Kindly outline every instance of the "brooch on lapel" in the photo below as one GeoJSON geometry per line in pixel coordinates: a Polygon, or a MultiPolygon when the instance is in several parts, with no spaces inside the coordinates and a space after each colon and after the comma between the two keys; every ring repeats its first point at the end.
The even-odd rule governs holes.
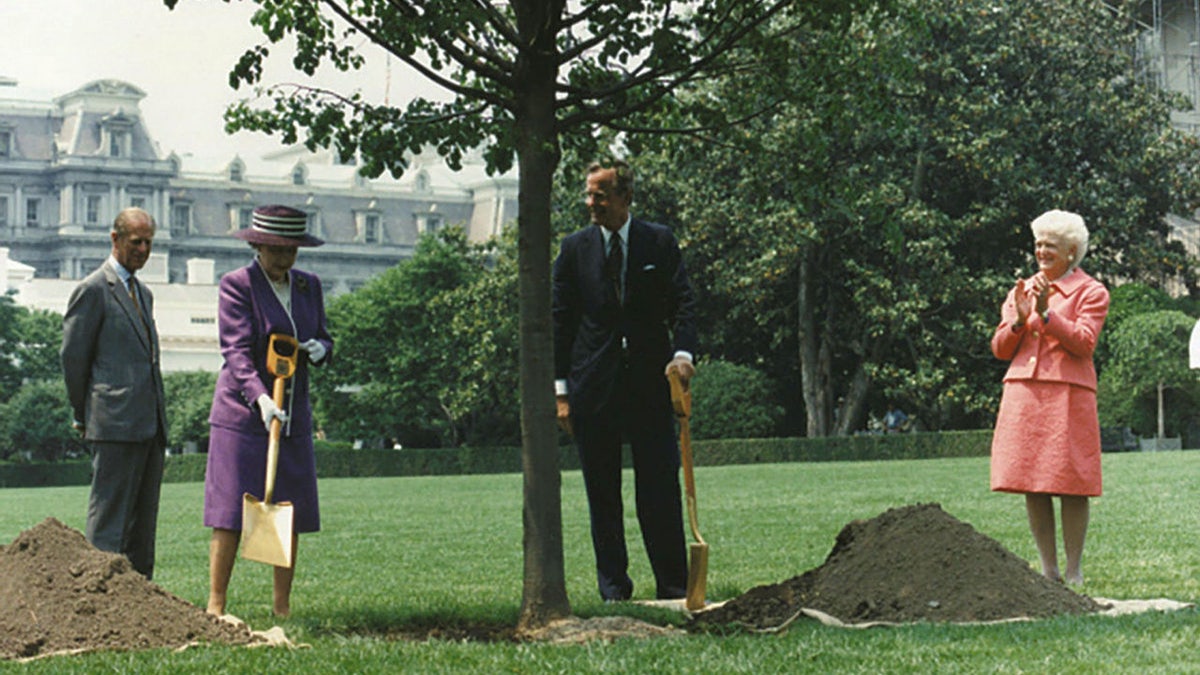
{"type": "Polygon", "coordinates": [[[308,292],[308,282],[306,277],[300,276],[296,276],[296,285],[297,289],[301,292],[308,292]]]}

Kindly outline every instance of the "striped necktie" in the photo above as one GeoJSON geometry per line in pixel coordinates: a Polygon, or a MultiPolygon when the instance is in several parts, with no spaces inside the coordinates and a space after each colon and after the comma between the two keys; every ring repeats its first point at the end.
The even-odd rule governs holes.
{"type": "Polygon", "coordinates": [[[610,236],[609,247],[605,264],[605,273],[612,285],[617,297],[618,301],[623,303],[622,282],[622,272],[624,255],[621,243],[621,238],[619,233],[614,233],[610,236]]]}

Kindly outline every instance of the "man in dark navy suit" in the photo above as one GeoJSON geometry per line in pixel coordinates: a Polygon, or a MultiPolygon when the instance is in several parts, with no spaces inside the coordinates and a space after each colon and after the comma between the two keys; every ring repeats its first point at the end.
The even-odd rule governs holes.
{"type": "Polygon", "coordinates": [[[586,176],[586,202],[593,225],[564,238],[554,269],[553,302],[557,414],[561,426],[573,434],[582,465],[589,506],[600,596],[609,601],[629,600],[633,592],[624,533],[621,491],[621,441],[630,443],[634,465],[637,513],[643,539],[656,579],[656,598],[682,598],[686,592],[687,567],[678,474],[680,463],[666,371],[677,370],[685,384],[694,374],[692,359],[697,340],[693,314],[694,299],[676,238],[667,227],[630,218],[634,173],[624,161],[592,164],[586,176]]]}

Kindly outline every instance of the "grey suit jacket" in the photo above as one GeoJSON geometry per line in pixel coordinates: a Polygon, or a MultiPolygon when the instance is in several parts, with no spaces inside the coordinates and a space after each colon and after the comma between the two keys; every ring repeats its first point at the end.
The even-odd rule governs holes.
{"type": "Polygon", "coordinates": [[[70,298],[63,322],[63,340],[60,354],[68,396],[76,421],[84,423],[84,438],[89,441],[127,442],[148,441],[161,432],[165,444],[166,424],[163,385],[159,362],[158,334],[153,319],[153,296],[144,284],[139,284],[142,307],[141,315],[115,270],[107,261],[77,285],[70,298]]]}

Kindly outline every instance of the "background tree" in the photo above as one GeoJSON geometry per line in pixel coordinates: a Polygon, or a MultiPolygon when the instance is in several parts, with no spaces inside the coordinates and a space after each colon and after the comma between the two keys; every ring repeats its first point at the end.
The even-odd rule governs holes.
{"type": "Polygon", "coordinates": [[[71,426],[72,413],[69,406],[64,382],[60,378],[52,380],[39,380],[20,386],[9,400],[0,404],[0,459],[28,457],[35,460],[51,462],[61,459],[69,453],[84,450],[79,441],[79,435],[71,426]]]}
{"type": "MultiPolygon", "coordinates": [[[[676,88],[722,62],[725,55],[795,4],[812,16],[843,11],[848,3],[777,0],[701,0],[690,4],[661,0],[512,0],[506,4],[457,0],[326,0],[316,3],[293,0],[253,0],[261,8],[252,19],[272,45],[291,35],[296,39],[295,67],[310,75],[324,61],[344,70],[359,67],[363,57],[354,46],[365,39],[454,95],[450,103],[415,99],[402,110],[370,103],[357,93],[348,95],[291,85],[268,91],[274,105],[262,109],[243,104],[228,114],[228,128],[272,132],[291,144],[303,135],[309,148],[334,146],[343,159],[360,156],[365,174],[402,173],[407,152],[431,145],[456,169],[466,151],[482,146],[490,169],[506,169],[519,162],[519,236],[520,389],[525,487],[525,584],[519,626],[535,626],[570,612],[562,569],[560,491],[554,412],[550,297],[551,189],[562,137],[588,139],[597,127],[617,125],[633,114],[667,102],[676,88]]],[[[258,83],[270,44],[249,48],[229,77],[233,85],[258,83]]],[[[170,8],[179,0],[163,0],[170,8]]]]}
{"type": "Polygon", "coordinates": [[[745,124],[686,137],[633,136],[627,141],[637,156],[655,161],[641,192],[664,195],[651,204],[667,219],[682,224],[686,254],[698,287],[710,290],[699,308],[715,355],[739,362],[761,364],[797,397],[788,403],[808,435],[845,434],[861,427],[867,411],[896,403],[932,429],[988,426],[996,409],[1004,364],[992,358],[986,344],[1012,279],[1033,272],[1031,219],[1051,207],[1082,213],[1093,235],[1085,268],[1105,281],[1137,280],[1156,287],[1171,279],[1194,286],[1194,273],[1181,244],[1168,240],[1167,213],[1191,213],[1200,198],[1195,169],[1200,163],[1197,139],[1171,129],[1168,96],[1136,80],[1132,58],[1137,29],[1128,3],[954,0],[902,1],[886,16],[869,10],[854,13],[848,34],[817,28],[795,31],[789,57],[772,63],[771,76],[732,76],[696,84],[678,95],[717,103],[746,118],[745,124]]]}
{"type": "Polygon", "coordinates": [[[1157,438],[1181,434],[1193,417],[1196,404],[1200,402],[1200,382],[1188,362],[1188,342],[1196,319],[1176,310],[1159,310],[1128,316],[1106,337],[1111,358],[1102,373],[1099,400],[1103,402],[1101,412],[1106,424],[1126,425],[1142,431],[1155,429],[1157,438]],[[1167,392],[1175,395],[1169,407],[1165,399],[1167,392]]]}
{"type": "Polygon", "coordinates": [[[689,428],[693,438],[753,438],[768,437],[778,432],[784,409],[778,402],[778,394],[767,376],[754,368],[714,359],[705,359],[699,366],[692,388],[693,404],[689,428]]]}
{"type": "Polygon", "coordinates": [[[436,304],[450,319],[445,332],[447,338],[446,357],[456,368],[455,378],[441,383],[438,394],[446,407],[454,412],[462,422],[462,440],[469,445],[513,446],[520,443],[520,403],[514,392],[519,391],[518,264],[515,232],[508,230],[501,236],[495,249],[489,252],[488,264],[473,283],[450,290],[436,300],[436,304]]]}
{"type": "Polygon", "coordinates": [[[421,238],[412,257],[372,280],[357,291],[332,299],[327,309],[327,320],[336,344],[336,365],[313,380],[321,395],[320,415],[328,432],[335,437],[372,441],[396,440],[407,446],[432,447],[457,445],[462,432],[462,408],[449,402],[447,390],[460,384],[457,374],[461,354],[453,351],[450,344],[456,339],[449,329],[455,317],[438,298],[458,288],[472,285],[484,273],[487,249],[470,245],[461,229],[451,227],[421,238]],[[354,392],[338,396],[338,387],[354,392]]]}
{"type": "Polygon", "coordinates": [[[62,378],[58,352],[61,342],[61,315],[45,310],[36,310],[16,305],[11,295],[0,295],[0,401],[6,400],[17,392],[23,383],[46,379],[62,378]]]}
{"type": "Polygon", "coordinates": [[[61,363],[59,353],[62,340],[62,315],[53,311],[18,307],[16,328],[19,339],[13,346],[11,354],[15,363],[19,364],[22,374],[26,381],[61,379],[61,363]]]}
{"type": "Polygon", "coordinates": [[[166,416],[168,423],[168,440],[172,448],[179,449],[184,448],[188,442],[196,443],[199,449],[207,448],[207,440],[210,434],[209,425],[209,417],[217,377],[217,373],[202,371],[177,371],[163,374],[164,392],[166,399],[166,416]]]}

